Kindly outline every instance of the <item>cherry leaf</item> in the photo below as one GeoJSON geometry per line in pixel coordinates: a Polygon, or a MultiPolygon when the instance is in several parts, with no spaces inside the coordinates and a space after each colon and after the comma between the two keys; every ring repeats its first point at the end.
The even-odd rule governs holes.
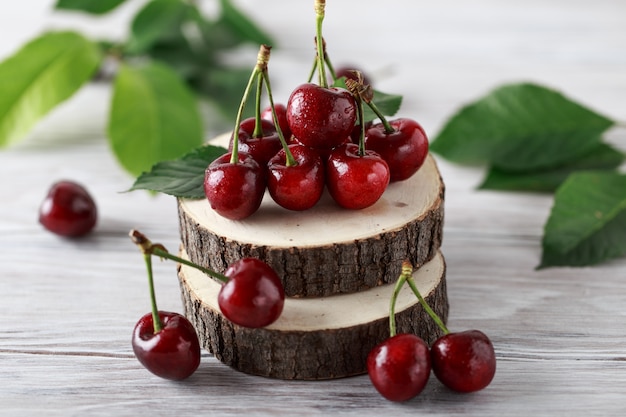
{"type": "Polygon", "coordinates": [[[601,143],[591,150],[585,155],[576,161],[554,168],[542,170],[525,172],[512,172],[493,167],[489,171],[483,182],[478,188],[482,189],[527,191],[553,192],[560,186],[571,173],[583,170],[612,170],[620,166],[624,161],[625,155],[607,144],[601,143]]]}
{"type": "Polygon", "coordinates": [[[205,198],[204,187],[204,183],[205,171],[208,165],[216,158],[227,152],[225,148],[211,145],[207,145],[195,149],[180,158],[173,160],[159,162],[153,166],[151,170],[140,175],[132,186],[128,191],[139,190],[145,190],[164,193],[170,195],[181,198],[198,199],[205,198]]]}
{"type": "Polygon", "coordinates": [[[55,6],[56,9],[78,11],[98,15],[104,14],[109,12],[127,0],[58,0],[55,6]]]}
{"type": "Polygon", "coordinates": [[[499,87],[484,97],[462,108],[446,122],[443,128],[433,140],[430,147],[432,151],[453,162],[465,164],[487,164],[508,171],[525,171],[557,167],[577,159],[598,145],[603,132],[613,125],[613,121],[567,98],[558,92],[535,84],[519,83],[499,87]]]}
{"type": "Polygon", "coordinates": [[[40,119],[56,106],[70,97],[92,78],[98,69],[102,59],[102,55],[97,45],[76,32],[64,31],[66,32],[49,32],[34,39],[0,64],[0,127],[0,146],[7,145],[23,138],[40,119]]]}
{"type": "Polygon", "coordinates": [[[131,24],[131,35],[126,49],[128,53],[135,54],[146,52],[161,38],[179,30],[186,14],[189,6],[181,0],[152,0],[145,5],[137,14],[134,18],[131,24]]]}
{"type": "Polygon", "coordinates": [[[554,204],[544,229],[542,260],[538,268],[544,268],[554,266],[579,266],[596,264],[609,259],[626,255],[626,175],[614,172],[579,172],[571,175],[556,192],[554,204]]]}
{"type": "Polygon", "coordinates": [[[237,36],[240,40],[273,46],[273,38],[265,32],[235,6],[231,0],[220,0],[221,12],[220,21],[230,28],[237,36]]]}
{"type": "Polygon", "coordinates": [[[203,138],[203,126],[196,99],[184,82],[174,71],[165,65],[154,62],[140,67],[121,65],[115,81],[108,130],[111,147],[119,162],[127,171],[136,176],[150,169],[156,162],[177,158],[202,144],[203,138]]]}

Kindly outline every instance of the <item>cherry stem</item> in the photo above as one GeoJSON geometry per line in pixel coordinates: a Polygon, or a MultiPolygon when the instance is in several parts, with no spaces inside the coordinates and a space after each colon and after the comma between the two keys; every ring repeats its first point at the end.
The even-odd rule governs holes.
{"type": "Polygon", "coordinates": [[[280,142],[285,153],[286,163],[285,163],[287,167],[296,166],[297,162],[289,148],[279,123],[275,108],[271,87],[270,80],[267,68],[261,72],[262,77],[265,84],[273,120],[277,133],[278,133],[280,142]]]}
{"type": "Polygon", "coordinates": [[[395,132],[395,130],[388,121],[372,100],[364,100],[367,104],[372,110],[380,120],[385,130],[385,133],[389,134],[395,132]]]}
{"type": "Polygon", "coordinates": [[[325,0],[315,0],[314,7],[316,15],[316,27],[317,63],[317,67],[319,79],[319,83],[321,87],[327,88],[328,85],[325,68],[325,62],[324,58],[325,54],[324,42],[322,34],[322,27],[325,14],[325,0]]]}
{"type": "Polygon", "coordinates": [[[257,87],[255,99],[255,127],[253,133],[253,138],[263,138],[263,131],[261,113],[261,101],[263,82],[264,78],[263,75],[263,71],[259,71],[257,75],[257,87]]]}
{"type": "MultiPolygon", "coordinates": [[[[259,79],[259,73],[266,70],[271,48],[265,45],[261,45],[257,57],[257,62],[252,72],[243,94],[237,114],[235,122],[235,127],[233,131],[233,142],[230,163],[234,164],[238,163],[238,138],[241,120],[242,120],[244,111],[251,88],[255,81],[259,79]]],[[[255,134],[257,128],[260,124],[257,119],[257,122],[255,128],[255,134]]]]}
{"type": "MultiPolygon", "coordinates": [[[[396,327],[395,312],[395,308],[398,296],[407,279],[407,275],[405,272],[405,268],[403,263],[402,271],[395,285],[394,290],[391,297],[389,311],[389,325],[390,337],[395,336],[397,331],[396,327]]],[[[408,277],[411,273],[411,270],[409,268],[408,277]]]]}
{"type": "MultiPolygon", "coordinates": [[[[190,261],[171,254],[167,251],[163,245],[157,243],[157,244],[152,243],[146,236],[133,228],[129,234],[131,241],[137,245],[145,256],[149,258],[152,255],[171,260],[196,269],[214,278],[223,283],[227,283],[229,279],[227,276],[196,264],[190,261]]],[[[149,268],[149,276],[153,275],[151,274],[151,265],[149,268]]]]}
{"type": "Polygon", "coordinates": [[[445,335],[449,333],[448,329],[439,316],[435,313],[422,296],[415,283],[412,277],[412,266],[408,261],[404,261],[402,268],[403,273],[404,275],[405,268],[409,271],[407,276],[406,281],[409,286],[418,299],[420,303],[424,309],[440,328],[445,335]]]}
{"type": "Polygon", "coordinates": [[[144,252],[144,258],[146,265],[148,277],[150,297],[152,313],[153,323],[153,328],[154,334],[158,333],[162,330],[163,326],[162,322],[159,316],[155,293],[153,275],[152,262],[150,254],[144,252]]]}
{"type": "Polygon", "coordinates": [[[363,107],[363,101],[358,94],[354,96],[357,103],[357,112],[358,118],[361,122],[360,124],[359,145],[358,150],[359,156],[365,156],[365,124],[363,121],[364,110],[363,107]]]}

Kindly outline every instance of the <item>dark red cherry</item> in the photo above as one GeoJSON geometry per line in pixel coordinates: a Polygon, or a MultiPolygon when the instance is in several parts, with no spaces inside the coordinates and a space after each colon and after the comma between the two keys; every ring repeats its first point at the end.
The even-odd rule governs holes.
{"type": "Polygon", "coordinates": [[[387,163],[390,169],[392,182],[404,180],[412,176],[423,164],[428,153],[429,143],[426,134],[423,129],[415,120],[407,118],[401,118],[388,122],[394,130],[393,132],[387,132],[383,124],[379,123],[374,124],[367,128],[365,134],[365,144],[366,148],[374,151],[380,155],[387,163]]]}
{"type": "Polygon", "coordinates": [[[358,78],[355,71],[359,71],[361,73],[362,79],[363,84],[367,85],[371,85],[371,78],[362,71],[357,68],[348,65],[344,65],[336,69],[336,78],[346,77],[347,79],[351,79],[358,82],[358,78]]]}
{"type": "Polygon", "coordinates": [[[391,401],[407,401],[422,392],[430,376],[431,368],[430,356],[428,347],[422,339],[412,334],[399,334],[385,340],[370,351],[367,360],[367,366],[368,374],[373,385],[382,396],[391,401]]]}
{"type": "MultiPolygon", "coordinates": [[[[256,119],[252,117],[244,120],[239,124],[238,143],[239,152],[244,152],[249,154],[263,167],[266,165],[270,158],[274,156],[282,147],[278,134],[272,122],[261,118],[261,135],[254,135],[256,123],[256,119]]],[[[229,151],[232,151],[233,139],[231,134],[229,146],[229,151]]]]}
{"type": "Polygon", "coordinates": [[[244,152],[238,152],[238,163],[230,163],[231,153],[225,154],[213,161],[207,168],[205,172],[204,188],[205,194],[212,208],[220,215],[232,220],[242,220],[254,214],[260,206],[266,187],[265,171],[252,156],[244,152]]]}
{"type": "Polygon", "coordinates": [[[311,83],[306,83],[296,88],[290,96],[287,105],[287,120],[292,133],[300,143],[313,148],[327,150],[334,148],[342,144],[352,131],[356,121],[357,111],[355,99],[347,90],[339,88],[327,88],[311,83]]]}
{"type": "Polygon", "coordinates": [[[144,367],[154,374],[160,377],[173,380],[182,380],[193,374],[200,364],[201,352],[197,335],[194,328],[186,318],[178,313],[160,311],[158,312],[163,328],[155,334],[152,313],[145,314],[135,325],[132,336],[132,345],[135,356],[144,367]]]}
{"type": "Polygon", "coordinates": [[[324,176],[324,165],[318,151],[300,144],[292,144],[288,147],[297,164],[293,166],[287,166],[285,151],[281,149],[268,163],[268,172],[267,187],[270,195],[275,202],[286,209],[300,211],[311,208],[318,202],[322,195],[325,183],[324,176]]]}
{"type": "Polygon", "coordinates": [[[431,353],[432,367],[435,375],[444,385],[455,391],[466,393],[480,390],[488,386],[494,377],[496,369],[496,359],[493,345],[488,337],[483,333],[477,330],[469,330],[463,332],[449,333],[436,340],[431,347],[431,353]]]}
{"type": "Polygon", "coordinates": [[[93,229],[97,221],[97,208],[94,200],[86,189],[81,185],[73,181],[65,180],[54,183],[49,190],[39,209],[39,222],[48,230],[56,234],[66,237],[77,237],[85,235],[93,229]]]}
{"type": "Polygon", "coordinates": [[[232,322],[238,325],[251,328],[264,327],[274,322],[282,313],[285,295],[283,286],[276,272],[266,263],[256,258],[244,258],[230,265],[225,274],[230,280],[222,286],[218,295],[218,304],[223,315],[232,322]]]}
{"type": "MultiPolygon", "coordinates": [[[[288,124],[287,119],[286,113],[287,109],[285,105],[279,103],[275,103],[274,106],[279,126],[281,130],[286,141],[289,142],[291,135],[291,131],[288,124]]],[[[264,119],[274,123],[272,114],[271,107],[268,106],[262,111],[261,116],[264,119]]]]}
{"type": "Polygon", "coordinates": [[[363,209],[376,203],[385,191],[390,179],[390,172],[386,162],[377,153],[367,150],[363,156],[359,155],[359,146],[353,143],[349,143],[334,150],[330,155],[326,164],[326,184],[332,198],[342,207],[349,209],[363,209]]]}

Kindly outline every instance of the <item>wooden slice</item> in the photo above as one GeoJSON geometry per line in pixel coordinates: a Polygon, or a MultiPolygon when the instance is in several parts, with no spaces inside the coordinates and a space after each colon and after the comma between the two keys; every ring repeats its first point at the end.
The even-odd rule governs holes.
{"type": "MultiPolygon", "coordinates": [[[[444,214],[444,186],[434,159],[430,155],[417,173],[407,180],[391,184],[376,204],[364,210],[349,210],[338,207],[328,194],[312,209],[300,212],[286,210],[274,203],[267,192],[258,212],[243,221],[233,221],[222,217],[212,210],[206,199],[196,200],[180,199],[178,208],[182,244],[192,261],[216,271],[225,271],[229,264],[243,257],[257,257],[271,265],[282,278],[286,294],[291,297],[317,297],[343,293],[352,293],[395,281],[399,275],[402,261],[408,259],[416,268],[433,258],[441,245],[444,214]]],[[[217,144],[226,145],[229,135],[224,135],[216,139],[217,144]]]]}
{"type": "MultiPolygon", "coordinates": [[[[276,322],[266,328],[254,329],[244,328],[233,324],[220,313],[217,297],[221,284],[192,268],[179,265],[179,278],[185,313],[198,331],[201,345],[224,363],[242,372],[279,379],[314,380],[337,378],[366,373],[366,356],[374,346],[389,336],[388,308],[394,284],[383,285],[354,294],[345,294],[319,298],[290,298],[286,300],[282,315],[276,322]]],[[[423,309],[409,287],[405,284],[397,300],[396,313],[398,333],[412,333],[422,337],[429,345],[442,333],[423,309]]],[[[420,292],[434,311],[445,321],[448,315],[448,305],[445,275],[445,263],[442,254],[437,252],[434,258],[413,273],[413,277],[420,292]]],[[[182,250],[180,255],[186,259],[187,254],[182,250]]]]}

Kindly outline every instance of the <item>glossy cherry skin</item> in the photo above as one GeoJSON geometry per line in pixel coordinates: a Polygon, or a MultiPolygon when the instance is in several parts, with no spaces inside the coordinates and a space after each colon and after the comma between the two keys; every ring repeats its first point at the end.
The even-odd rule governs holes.
{"type": "Polygon", "coordinates": [[[154,334],[153,318],[151,313],[144,314],[135,325],[132,336],[132,345],[135,355],[141,364],[152,373],[163,378],[173,380],[182,380],[192,375],[200,364],[201,351],[198,338],[193,326],[186,318],[178,313],[159,311],[159,316],[163,327],[158,333],[154,334]]]}
{"type": "Polygon", "coordinates": [[[389,166],[391,174],[391,182],[400,181],[407,179],[417,172],[424,162],[428,153],[429,145],[428,139],[423,129],[415,120],[407,118],[400,118],[395,120],[389,121],[390,125],[394,128],[393,132],[387,133],[382,123],[376,123],[367,128],[365,134],[365,143],[366,149],[370,149],[376,152],[386,161],[389,166]]]}
{"type": "Polygon", "coordinates": [[[292,92],[287,103],[287,120],[292,133],[300,143],[313,148],[323,150],[333,149],[343,143],[350,134],[356,122],[357,110],[355,99],[347,90],[339,88],[327,88],[311,83],[307,83],[299,86],[292,92]]]}
{"type": "MultiPolygon", "coordinates": [[[[256,124],[256,119],[252,117],[244,120],[239,124],[238,141],[238,146],[239,152],[243,152],[251,155],[259,164],[262,168],[266,165],[270,158],[274,156],[282,147],[278,134],[273,123],[265,119],[261,119],[262,136],[255,136],[254,131],[256,124]]],[[[229,145],[229,151],[232,151],[233,139],[231,134],[229,145]]]]}
{"type": "Polygon", "coordinates": [[[321,198],[325,186],[324,167],[322,159],[317,151],[300,144],[292,144],[288,147],[298,165],[286,166],[285,150],[281,150],[278,154],[269,161],[268,166],[267,189],[273,200],[282,207],[290,210],[299,211],[306,210],[313,207],[321,198]]]}
{"type": "Polygon", "coordinates": [[[207,168],[205,172],[204,188],[205,194],[211,206],[219,215],[232,220],[242,220],[254,214],[260,206],[266,187],[265,171],[252,156],[244,152],[238,152],[238,163],[230,163],[231,154],[227,153],[214,160],[207,168]]]}
{"type": "Polygon", "coordinates": [[[232,322],[243,327],[254,328],[264,327],[274,322],[279,317],[283,310],[285,295],[283,285],[275,271],[266,263],[256,258],[244,258],[231,264],[224,274],[230,279],[222,287],[218,295],[218,304],[223,315],[232,322]]]}
{"type": "Polygon", "coordinates": [[[431,358],[433,371],[437,378],[446,386],[455,391],[465,393],[477,391],[487,387],[494,377],[496,369],[496,359],[493,345],[488,337],[483,333],[477,330],[469,330],[463,332],[449,333],[436,340],[431,347],[431,358]]]}
{"type": "Polygon", "coordinates": [[[388,400],[397,402],[406,401],[416,396],[423,391],[428,381],[431,370],[431,362],[428,347],[422,339],[412,334],[398,334],[382,342],[371,350],[367,359],[367,366],[368,374],[373,385],[380,394],[388,400]]]}
{"type": "Polygon", "coordinates": [[[48,230],[63,237],[77,237],[85,235],[92,231],[96,224],[97,220],[97,207],[94,200],[86,189],[81,185],[73,181],[65,180],[54,183],[49,190],[39,209],[39,222],[48,230]]]}
{"type": "Polygon", "coordinates": [[[381,197],[390,181],[390,172],[386,162],[377,154],[372,151],[366,151],[363,156],[359,155],[359,148],[357,144],[349,143],[334,150],[330,155],[326,164],[326,184],[331,196],[341,207],[349,209],[363,209],[376,203],[381,197]]]}
{"type": "MultiPolygon", "coordinates": [[[[287,142],[289,142],[291,137],[291,131],[288,124],[286,115],[287,109],[285,104],[275,103],[274,106],[279,126],[284,137],[287,142]]],[[[274,123],[271,107],[267,106],[261,113],[262,118],[271,122],[274,123]]]]}

